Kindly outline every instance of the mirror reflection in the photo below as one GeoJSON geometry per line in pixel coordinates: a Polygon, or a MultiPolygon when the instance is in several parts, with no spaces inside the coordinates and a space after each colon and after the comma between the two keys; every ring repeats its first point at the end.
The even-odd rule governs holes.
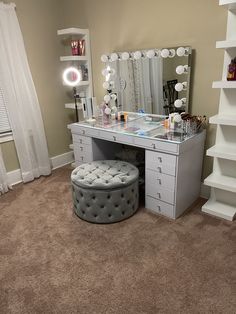
{"type": "Polygon", "coordinates": [[[107,91],[104,100],[107,103],[115,99],[119,110],[134,112],[141,112],[158,114],[163,115],[167,115],[173,112],[181,112],[189,110],[189,92],[190,82],[191,60],[191,47],[174,47],[172,48],[145,50],[141,51],[114,53],[110,55],[104,55],[100,58],[104,64],[104,68],[102,72],[104,79],[103,88],[107,91]]]}

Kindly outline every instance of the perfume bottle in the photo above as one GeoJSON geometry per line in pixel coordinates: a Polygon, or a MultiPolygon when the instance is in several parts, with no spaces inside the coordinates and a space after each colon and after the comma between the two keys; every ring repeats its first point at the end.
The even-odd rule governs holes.
{"type": "Polygon", "coordinates": [[[227,80],[230,81],[235,81],[236,79],[236,58],[235,58],[231,60],[231,62],[228,67],[227,80]]]}

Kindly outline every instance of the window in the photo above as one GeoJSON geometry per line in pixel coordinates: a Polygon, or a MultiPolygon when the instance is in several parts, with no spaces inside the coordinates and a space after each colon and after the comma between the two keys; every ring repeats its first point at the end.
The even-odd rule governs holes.
{"type": "Polygon", "coordinates": [[[6,108],[3,90],[0,86],[0,136],[1,136],[7,133],[11,132],[11,129],[7,113],[6,108]]]}

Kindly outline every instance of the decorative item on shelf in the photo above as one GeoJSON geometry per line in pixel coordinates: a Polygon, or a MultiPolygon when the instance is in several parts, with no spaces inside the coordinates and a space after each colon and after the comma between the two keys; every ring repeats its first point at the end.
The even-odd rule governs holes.
{"type": "Polygon", "coordinates": [[[83,39],[78,41],[79,51],[79,55],[81,56],[85,56],[85,40],[83,39]]]}
{"type": "Polygon", "coordinates": [[[85,40],[81,39],[83,40],[71,40],[71,44],[72,54],[73,55],[85,56],[85,40]]]}
{"type": "Polygon", "coordinates": [[[187,113],[182,113],[181,115],[181,119],[183,120],[182,124],[183,132],[188,135],[192,135],[195,134],[201,130],[205,129],[207,124],[207,119],[205,115],[203,116],[197,116],[191,115],[187,113]]]}
{"type": "Polygon", "coordinates": [[[228,81],[235,81],[236,79],[236,56],[235,58],[231,60],[231,62],[228,67],[227,78],[228,81]]]}
{"type": "Polygon", "coordinates": [[[78,40],[71,40],[71,47],[72,55],[79,55],[79,45],[78,40]]]}
{"type": "Polygon", "coordinates": [[[180,65],[176,67],[176,72],[178,75],[187,74],[188,72],[188,65],[183,65],[185,66],[182,65],[180,65]]]}

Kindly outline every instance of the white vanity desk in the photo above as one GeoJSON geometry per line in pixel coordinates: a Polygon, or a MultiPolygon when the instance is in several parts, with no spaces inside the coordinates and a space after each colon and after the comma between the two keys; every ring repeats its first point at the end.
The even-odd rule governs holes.
{"type": "Polygon", "coordinates": [[[201,181],[202,164],[205,136],[205,130],[199,133],[191,136],[171,132],[163,127],[160,122],[150,121],[150,119],[160,119],[155,115],[143,115],[133,114],[133,120],[123,123],[114,121],[110,124],[98,121],[94,125],[84,122],[71,124],[70,127],[72,133],[75,159],[76,166],[86,162],[90,162],[94,160],[113,159],[116,152],[122,148],[122,144],[138,147],[145,149],[145,207],[155,212],[174,219],[178,217],[199,197],[201,181]]]}

